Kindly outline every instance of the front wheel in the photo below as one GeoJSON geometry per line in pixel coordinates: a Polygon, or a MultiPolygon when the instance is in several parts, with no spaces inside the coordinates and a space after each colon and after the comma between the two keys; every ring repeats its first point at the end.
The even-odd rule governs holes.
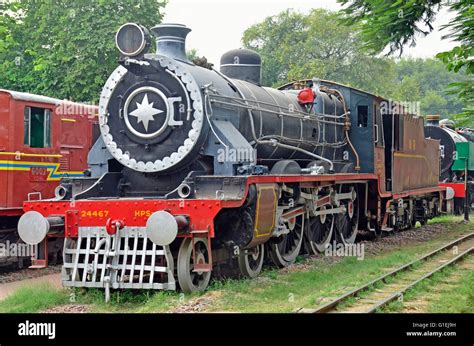
{"type": "Polygon", "coordinates": [[[183,292],[188,293],[203,291],[208,287],[211,275],[211,270],[196,271],[194,270],[195,264],[204,264],[209,263],[209,248],[207,243],[207,239],[200,239],[202,238],[195,239],[195,256],[193,256],[193,240],[190,238],[185,238],[182,242],[178,253],[177,268],[178,280],[180,287],[183,292]]]}

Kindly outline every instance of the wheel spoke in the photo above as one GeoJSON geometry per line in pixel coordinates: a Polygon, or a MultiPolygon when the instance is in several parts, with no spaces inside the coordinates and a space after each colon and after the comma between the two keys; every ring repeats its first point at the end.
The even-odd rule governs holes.
{"type": "Polygon", "coordinates": [[[286,266],[293,263],[298,255],[300,251],[303,240],[303,215],[300,215],[295,225],[293,230],[291,230],[286,234],[281,236],[282,239],[276,243],[271,243],[269,246],[270,256],[275,265],[282,267],[286,266]]]}
{"type": "MultiPolygon", "coordinates": [[[[324,222],[321,221],[321,216],[315,216],[309,218],[305,236],[306,248],[309,253],[314,254],[320,253],[325,251],[327,246],[330,242],[333,234],[334,218],[332,214],[326,214],[324,217],[324,222]]],[[[324,206],[322,210],[325,210],[324,206]]]]}

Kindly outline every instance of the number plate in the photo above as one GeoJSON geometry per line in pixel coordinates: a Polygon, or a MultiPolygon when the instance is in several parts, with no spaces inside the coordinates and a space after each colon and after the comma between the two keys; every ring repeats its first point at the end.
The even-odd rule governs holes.
{"type": "Polygon", "coordinates": [[[30,181],[46,181],[48,176],[48,172],[46,167],[36,166],[31,166],[30,169],[29,175],[30,177],[30,181]]]}

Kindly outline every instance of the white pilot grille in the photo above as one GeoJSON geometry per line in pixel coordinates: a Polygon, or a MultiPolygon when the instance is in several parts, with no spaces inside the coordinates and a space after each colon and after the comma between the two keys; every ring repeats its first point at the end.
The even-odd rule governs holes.
{"type": "Polygon", "coordinates": [[[110,236],[103,227],[81,227],[79,231],[78,239],[66,238],[64,249],[64,261],[62,275],[63,285],[67,287],[94,287],[120,289],[124,288],[139,289],[158,289],[175,290],[176,286],[173,274],[174,264],[169,247],[158,246],[147,239],[144,228],[140,227],[133,228],[127,227],[118,231],[116,235],[110,236]]]}

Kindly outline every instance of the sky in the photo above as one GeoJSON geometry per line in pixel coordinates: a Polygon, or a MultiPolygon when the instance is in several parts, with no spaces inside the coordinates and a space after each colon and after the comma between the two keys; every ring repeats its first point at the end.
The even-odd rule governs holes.
{"type": "MultiPolygon", "coordinates": [[[[322,8],[336,11],[342,7],[334,0],[170,0],[164,11],[165,15],[163,23],[181,23],[192,29],[187,40],[187,49],[197,49],[199,55],[204,56],[218,67],[221,54],[229,50],[242,47],[241,39],[243,32],[252,25],[260,22],[269,16],[275,15],[284,10],[291,8],[300,12],[307,12],[312,8],[322,8]]],[[[455,45],[451,41],[441,40],[442,35],[446,34],[446,30],[439,32],[441,25],[446,24],[452,16],[446,9],[437,15],[434,23],[435,31],[425,37],[418,38],[416,47],[406,47],[403,56],[408,57],[433,57],[436,53],[449,50],[455,45]]]]}

